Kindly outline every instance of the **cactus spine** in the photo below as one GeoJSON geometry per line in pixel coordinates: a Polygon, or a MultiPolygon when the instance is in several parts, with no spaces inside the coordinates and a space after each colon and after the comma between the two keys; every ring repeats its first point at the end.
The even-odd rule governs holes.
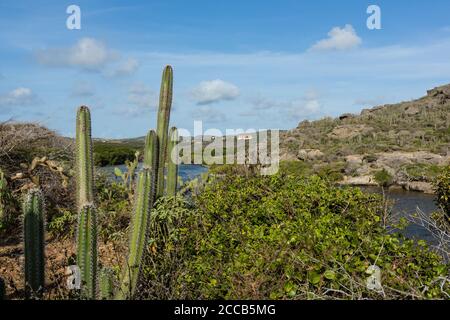
{"type": "Polygon", "coordinates": [[[23,227],[24,231],[24,245],[25,267],[25,286],[28,296],[35,297],[40,297],[44,288],[45,274],[45,268],[44,227],[44,202],[42,194],[39,189],[31,189],[27,195],[23,205],[24,217],[23,227]]]}
{"type": "Polygon", "coordinates": [[[166,187],[167,195],[174,197],[176,194],[177,189],[178,171],[178,165],[174,161],[172,153],[175,149],[176,145],[178,141],[178,133],[176,127],[172,127],[169,132],[169,143],[167,156],[168,160],[167,176],[166,187]]]}
{"type": "Polygon", "coordinates": [[[159,146],[157,176],[156,180],[157,184],[157,197],[160,197],[164,195],[164,173],[166,160],[167,144],[168,146],[167,140],[172,100],[173,78],[173,71],[171,66],[166,66],[163,72],[160,93],[159,108],[157,125],[158,145],[159,146]]]}
{"type": "Polygon", "coordinates": [[[133,297],[135,295],[141,269],[141,263],[143,258],[146,245],[148,227],[150,218],[150,213],[154,200],[153,198],[154,190],[151,190],[156,186],[152,182],[152,174],[149,168],[144,168],[139,174],[136,191],[137,195],[135,198],[135,207],[132,219],[132,227],[130,237],[129,253],[126,266],[123,271],[122,279],[120,287],[116,295],[116,299],[120,300],[133,297]]]}
{"type": "Polygon", "coordinates": [[[76,154],[77,188],[78,216],[77,247],[77,263],[81,272],[83,290],[83,294],[86,298],[95,299],[97,288],[97,220],[96,211],[93,203],[94,199],[93,186],[94,182],[93,175],[93,164],[90,111],[87,107],[83,106],[78,109],[76,128],[76,154]]]}

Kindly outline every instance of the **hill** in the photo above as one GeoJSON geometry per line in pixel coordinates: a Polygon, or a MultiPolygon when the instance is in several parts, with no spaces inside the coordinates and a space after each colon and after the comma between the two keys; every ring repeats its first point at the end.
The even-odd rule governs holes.
{"type": "Polygon", "coordinates": [[[316,121],[303,121],[294,129],[281,134],[281,154],[283,160],[294,161],[301,161],[318,165],[326,163],[333,163],[344,174],[342,183],[353,184],[380,184],[380,182],[387,182],[422,191],[431,191],[429,181],[439,171],[441,167],[449,164],[450,128],[450,84],[429,90],[426,96],[413,101],[385,105],[363,110],[359,115],[345,114],[337,118],[327,118],[316,121]],[[376,177],[380,170],[385,172],[385,180],[391,181],[379,181],[376,177]]]}

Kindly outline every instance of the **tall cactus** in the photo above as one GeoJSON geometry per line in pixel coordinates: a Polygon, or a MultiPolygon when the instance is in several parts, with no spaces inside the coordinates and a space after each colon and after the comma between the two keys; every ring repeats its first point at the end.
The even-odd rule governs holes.
{"type": "Polygon", "coordinates": [[[103,300],[111,300],[113,297],[113,272],[111,269],[107,268],[103,268],[100,272],[99,280],[100,284],[99,283],[100,291],[100,299],[103,300]]]}
{"type": "Polygon", "coordinates": [[[81,106],[78,110],[76,122],[76,161],[77,185],[77,199],[79,208],[88,203],[93,203],[94,199],[93,187],[94,183],[93,172],[93,156],[92,149],[91,126],[91,117],[89,108],[85,106],[81,106]]]}
{"type": "Polygon", "coordinates": [[[93,187],[94,183],[93,172],[93,160],[91,130],[91,118],[89,109],[83,106],[78,109],[76,128],[76,161],[77,183],[78,219],[77,244],[77,263],[81,271],[82,283],[83,287],[82,292],[85,298],[95,299],[97,290],[97,220],[96,211],[94,205],[94,196],[93,187]]]}
{"type": "Polygon", "coordinates": [[[172,158],[172,154],[175,148],[178,141],[178,133],[176,127],[172,127],[169,132],[169,143],[167,157],[168,161],[167,170],[167,176],[166,187],[167,195],[174,197],[176,194],[177,189],[178,171],[178,165],[172,160],[177,160],[172,158]]]}
{"type": "Polygon", "coordinates": [[[150,218],[150,213],[154,200],[153,198],[154,190],[152,190],[155,186],[152,182],[152,174],[149,168],[144,168],[139,174],[136,191],[135,204],[134,212],[132,218],[132,226],[130,238],[129,252],[126,266],[124,268],[120,287],[116,295],[116,299],[120,300],[134,297],[135,295],[141,269],[141,263],[143,258],[146,245],[148,227],[150,218]]]}
{"type": "Polygon", "coordinates": [[[0,230],[2,227],[2,225],[4,221],[7,217],[7,205],[10,199],[10,194],[8,189],[7,182],[5,175],[1,169],[0,167],[0,230]]]}
{"type": "Polygon", "coordinates": [[[156,179],[157,183],[157,197],[160,197],[164,195],[164,173],[166,161],[167,146],[168,144],[167,140],[172,100],[173,78],[173,71],[171,66],[166,66],[163,72],[160,93],[159,108],[157,125],[158,147],[159,145],[158,160],[158,166],[157,170],[158,174],[156,179]]]}
{"type": "Polygon", "coordinates": [[[28,296],[35,297],[41,296],[44,288],[45,274],[45,265],[44,222],[44,201],[41,191],[37,189],[31,189],[28,193],[25,199],[23,207],[24,215],[23,227],[24,233],[24,245],[25,267],[25,287],[28,296]]]}
{"type": "Polygon", "coordinates": [[[0,301],[6,299],[6,285],[3,279],[0,276],[0,301]]]}
{"type": "Polygon", "coordinates": [[[144,157],[144,167],[150,169],[155,172],[157,171],[158,163],[158,138],[156,133],[154,130],[150,130],[147,135],[145,140],[144,157]]]}

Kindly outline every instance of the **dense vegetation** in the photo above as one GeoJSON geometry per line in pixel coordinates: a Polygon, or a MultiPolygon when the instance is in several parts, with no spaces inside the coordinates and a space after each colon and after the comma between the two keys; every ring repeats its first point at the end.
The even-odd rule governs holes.
{"type": "Polygon", "coordinates": [[[366,194],[355,188],[336,188],[316,175],[309,178],[282,174],[271,177],[247,177],[231,174],[207,185],[203,192],[195,196],[192,203],[167,199],[161,201],[155,214],[157,231],[151,245],[150,254],[151,263],[147,269],[147,281],[143,295],[148,298],[302,299],[327,298],[351,299],[372,298],[445,298],[450,292],[450,287],[444,279],[448,274],[448,265],[422,241],[416,242],[407,239],[384,224],[386,213],[380,196],[366,194]],[[366,282],[372,264],[381,268],[382,290],[367,290],[366,282]]]}
{"type": "Polygon", "coordinates": [[[142,151],[143,145],[139,145],[128,143],[113,142],[101,141],[94,141],[94,162],[96,166],[104,166],[119,165],[123,164],[127,161],[133,161],[134,157],[136,151],[142,151]]]}

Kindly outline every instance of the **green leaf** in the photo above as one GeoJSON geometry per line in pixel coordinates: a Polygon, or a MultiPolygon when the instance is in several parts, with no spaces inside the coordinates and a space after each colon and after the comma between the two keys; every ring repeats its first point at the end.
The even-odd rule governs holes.
{"type": "Polygon", "coordinates": [[[321,278],[321,275],[316,272],[309,272],[308,274],[308,278],[310,282],[314,285],[316,285],[320,282],[321,278]]]}
{"type": "Polygon", "coordinates": [[[327,270],[326,272],[325,270],[324,276],[326,279],[331,280],[335,280],[336,276],[335,272],[331,270],[327,270]]]}
{"type": "Polygon", "coordinates": [[[121,177],[123,176],[123,172],[119,169],[121,168],[116,167],[115,169],[114,167],[114,173],[117,177],[121,177]]]}

